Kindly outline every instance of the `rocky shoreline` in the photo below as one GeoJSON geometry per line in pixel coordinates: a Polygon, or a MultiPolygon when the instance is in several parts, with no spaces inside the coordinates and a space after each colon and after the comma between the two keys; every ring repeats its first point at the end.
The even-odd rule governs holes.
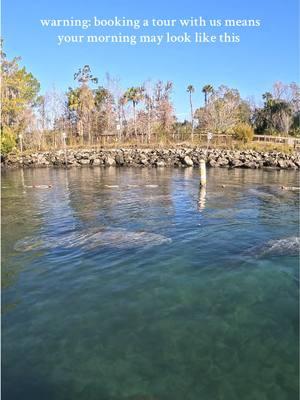
{"type": "Polygon", "coordinates": [[[67,167],[81,167],[85,166],[98,167],[124,166],[129,167],[198,167],[201,159],[205,159],[208,167],[239,168],[243,168],[256,169],[260,168],[283,169],[292,169],[296,170],[300,169],[300,153],[295,153],[285,154],[285,153],[273,151],[269,152],[260,152],[252,150],[245,150],[241,151],[237,150],[209,149],[206,153],[206,150],[200,148],[154,149],[136,149],[126,148],[124,149],[106,149],[94,150],[88,149],[74,150],[68,149],[66,157],[63,150],[54,151],[38,152],[23,155],[15,154],[10,154],[3,158],[1,162],[2,168],[17,168],[21,167],[25,168],[46,167],[65,167],[67,162],[67,167]]]}

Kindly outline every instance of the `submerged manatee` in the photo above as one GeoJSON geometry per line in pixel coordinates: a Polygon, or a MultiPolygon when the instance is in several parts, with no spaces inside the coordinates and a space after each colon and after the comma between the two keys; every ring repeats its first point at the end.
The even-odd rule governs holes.
{"type": "Polygon", "coordinates": [[[267,255],[274,256],[295,256],[299,255],[300,247],[300,238],[295,236],[291,237],[275,240],[271,240],[261,246],[256,246],[249,251],[248,254],[253,254],[260,257],[267,255]]]}
{"type": "Polygon", "coordinates": [[[124,229],[119,228],[117,229],[111,229],[102,231],[95,233],[89,237],[85,244],[86,249],[91,249],[95,248],[99,246],[112,246],[120,249],[133,248],[140,247],[147,248],[165,243],[170,243],[171,239],[161,235],[147,232],[131,232],[124,229]]]}
{"type": "Polygon", "coordinates": [[[55,237],[44,234],[39,236],[25,237],[24,239],[17,241],[14,247],[16,251],[27,251],[47,249],[53,249],[59,247],[70,248],[79,246],[87,240],[88,234],[81,234],[77,232],[73,232],[65,234],[56,236],[55,237]]]}
{"type": "Polygon", "coordinates": [[[280,199],[278,193],[278,189],[276,190],[273,189],[275,188],[267,188],[263,187],[261,188],[252,188],[248,190],[248,193],[258,199],[265,202],[271,202],[269,201],[276,202],[280,202],[280,199]]]}
{"type": "Polygon", "coordinates": [[[15,250],[24,252],[28,251],[54,249],[59,247],[67,249],[77,247],[88,250],[95,249],[98,247],[110,247],[119,249],[140,248],[149,248],[154,246],[171,242],[171,239],[162,235],[146,232],[133,232],[120,228],[111,228],[109,229],[103,229],[99,231],[91,230],[84,233],[74,232],[69,233],[55,237],[46,235],[27,237],[19,241],[15,245],[15,250]]]}

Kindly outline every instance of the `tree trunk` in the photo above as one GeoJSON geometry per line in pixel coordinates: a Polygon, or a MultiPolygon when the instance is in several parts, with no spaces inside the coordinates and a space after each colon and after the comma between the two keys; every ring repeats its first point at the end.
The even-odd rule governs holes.
{"type": "Polygon", "coordinates": [[[134,131],[136,139],[137,139],[137,134],[136,119],[136,106],[135,102],[133,102],[133,106],[134,122],[134,131]]]}
{"type": "Polygon", "coordinates": [[[149,104],[148,117],[148,143],[150,143],[151,137],[151,107],[149,104]]]}
{"type": "Polygon", "coordinates": [[[192,99],[192,95],[190,92],[190,100],[191,116],[191,140],[193,143],[194,135],[194,123],[193,108],[192,99]]]}

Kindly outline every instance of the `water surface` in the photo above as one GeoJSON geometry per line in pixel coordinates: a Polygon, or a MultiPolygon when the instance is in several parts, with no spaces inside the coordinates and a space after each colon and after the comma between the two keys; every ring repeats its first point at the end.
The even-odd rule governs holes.
{"type": "Polygon", "coordinates": [[[2,391],[4,400],[78,400],[134,400],[294,400],[298,399],[298,300],[299,278],[297,249],[299,192],[283,191],[279,186],[298,186],[298,173],[293,171],[274,171],[214,169],[208,171],[208,188],[199,192],[199,171],[195,169],[149,169],[83,168],[68,170],[47,169],[4,172],[2,178],[2,391]],[[49,189],[29,186],[53,184],[49,189]]]}

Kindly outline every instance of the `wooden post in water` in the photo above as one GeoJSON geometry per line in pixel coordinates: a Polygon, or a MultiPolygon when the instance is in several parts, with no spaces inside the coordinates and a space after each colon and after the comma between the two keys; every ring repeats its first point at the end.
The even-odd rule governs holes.
{"type": "Polygon", "coordinates": [[[206,161],[203,159],[201,159],[200,162],[200,187],[206,187],[206,161]]]}

